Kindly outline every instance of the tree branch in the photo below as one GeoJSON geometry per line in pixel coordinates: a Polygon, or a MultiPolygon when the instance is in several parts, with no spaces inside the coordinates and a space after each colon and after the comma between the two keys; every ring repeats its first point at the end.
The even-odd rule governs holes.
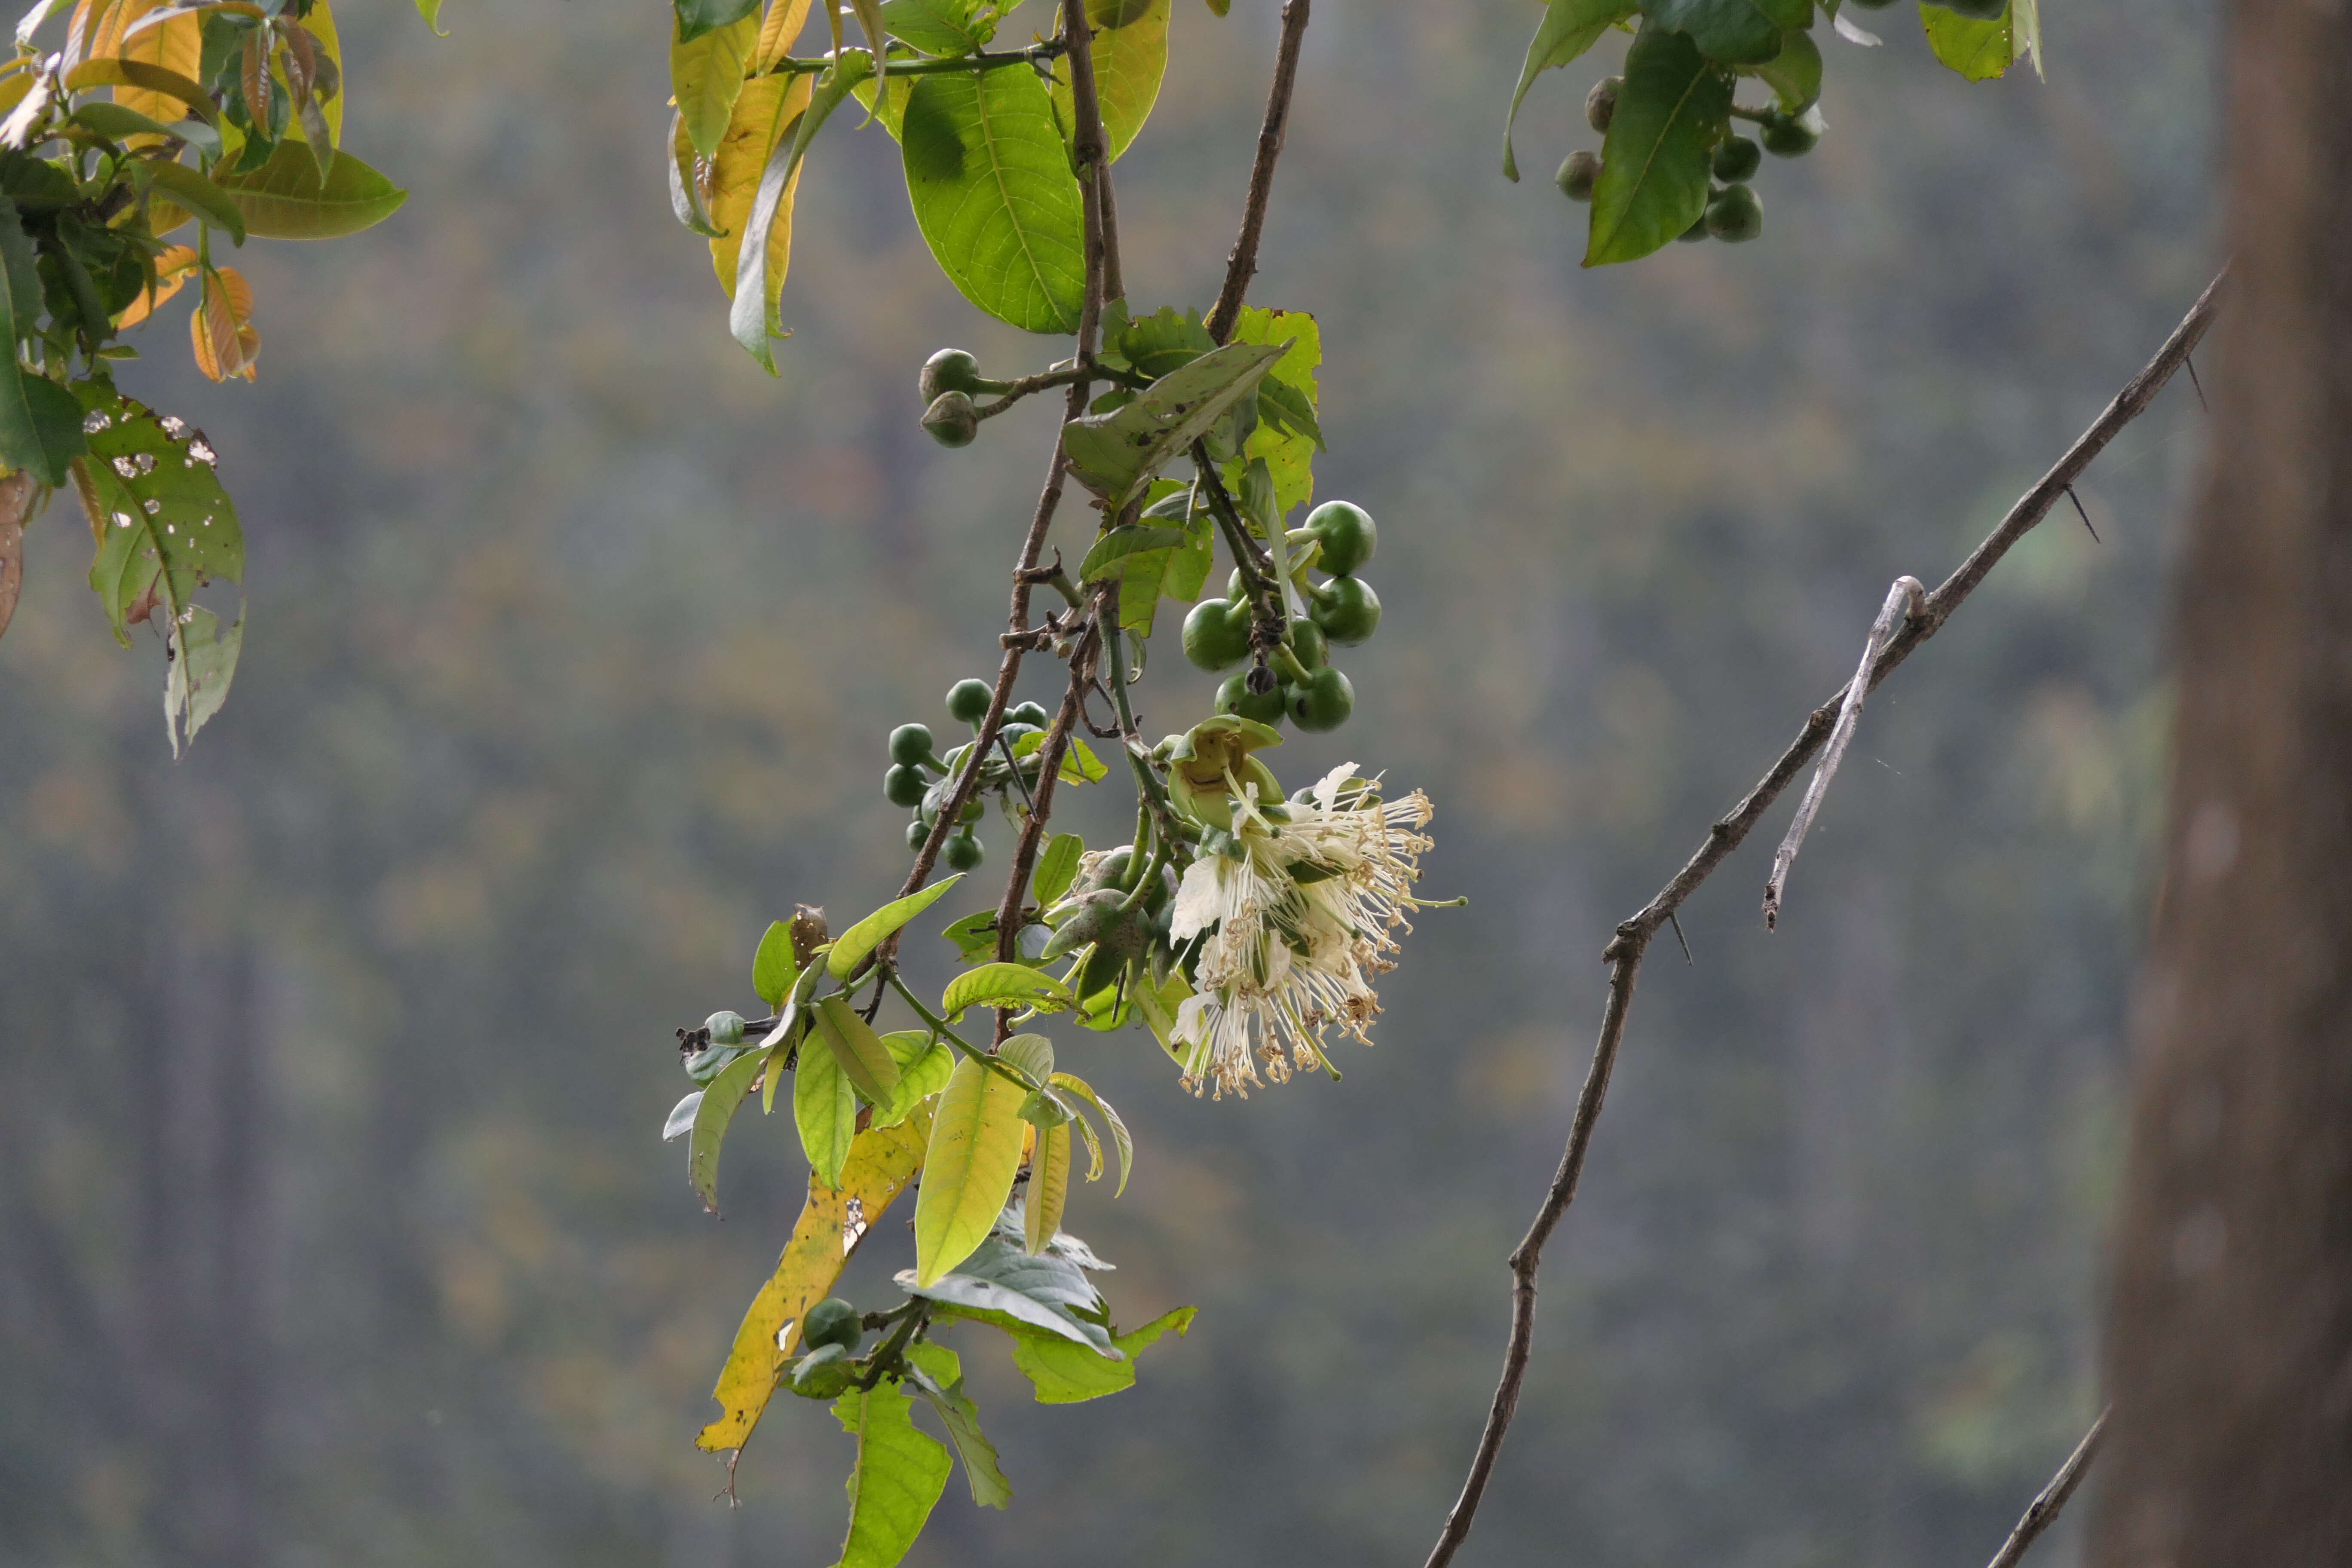
{"type": "MultiPolygon", "coordinates": [[[[1652,939],[1691,894],[1740,843],[1830,735],[1839,695],[1811,713],[1796,739],[1727,816],[1715,823],[1695,855],[1646,906],[1621,924],[1601,955],[1612,966],[1603,1020],[1562,1158],[1528,1234],[1508,1258],[1513,1308],[1502,1373],[1462,1491],[1448,1516],[1425,1568],[1445,1568],[1467,1535],[1516,1411],[1531,1348],[1537,1280],[1543,1248],[1574,1197],[1622,1040],[1642,961],[1652,939]]],[[[2152,360],[2124,388],[2053,468],[1888,642],[1868,668],[1871,690],[1945,623],[2014,543],[2041,521],[2066,489],[2124,427],[2144,412],[2204,336],[2218,309],[2226,271],[2210,283],[2152,360]]]]}
{"type": "Polygon", "coordinates": [[[2005,1544],[1991,1561],[1988,1568],[2015,1568],[2033,1542],[2053,1523],[2081,1482],[2098,1449],[2108,1413],[2104,1409],[2057,1473],[2029,1505],[2005,1544]]]}
{"type": "Polygon", "coordinates": [[[1281,15],[1282,28],[1274,77],[1259,136],[1240,231],[1229,256],[1223,286],[1205,324],[1212,339],[1221,346],[1229,340],[1256,265],[1276,163],[1282,150],[1304,33],[1308,22],[1310,0],[1286,0],[1281,15]]]}

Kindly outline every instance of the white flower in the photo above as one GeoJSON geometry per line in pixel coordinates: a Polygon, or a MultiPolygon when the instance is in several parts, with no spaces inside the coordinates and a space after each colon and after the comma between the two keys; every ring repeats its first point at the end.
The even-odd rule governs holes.
{"type": "Polygon", "coordinates": [[[1433,842],[1419,832],[1434,813],[1423,793],[1381,803],[1349,763],[1334,770],[1303,800],[1259,805],[1255,784],[1234,790],[1234,853],[1204,853],[1186,869],[1172,910],[1171,938],[1180,945],[1206,933],[1192,996],[1179,1005],[1172,1039],[1182,1055],[1187,1089],[1244,1094],[1251,1084],[1286,1081],[1295,1068],[1330,1067],[1322,1048],[1324,1033],[1334,1026],[1369,1046],[1369,1026],[1380,1010],[1373,980],[1394,966],[1395,930],[1408,930],[1418,858],[1433,842]]]}

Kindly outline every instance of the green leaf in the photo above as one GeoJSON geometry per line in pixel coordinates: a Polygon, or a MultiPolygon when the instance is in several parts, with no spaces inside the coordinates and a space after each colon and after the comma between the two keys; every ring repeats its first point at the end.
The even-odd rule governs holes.
{"type": "Polygon", "coordinates": [[[1067,988],[1051,974],[1029,966],[1009,963],[992,963],[962,973],[950,982],[942,996],[941,1014],[952,1023],[967,1009],[975,1005],[1055,1009],[1071,1001],[1067,988]]]}
{"type": "Polygon", "coordinates": [[[1081,836],[1072,833],[1055,834],[1038,858],[1033,875],[1032,894],[1041,908],[1059,900],[1074,880],[1085,847],[1081,836]]]}
{"type": "Polygon", "coordinates": [[[773,921],[756,948],[752,971],[753,991],[772,1008],[780,1006],[798,976],[798,967],[793,950],[788,921],[773,921]]]}
{"type": "Polygon", "coordinates": [[[732,22],[693,36],[675,37],[670,49],[670,71],[676,104],[695,153],[706,159],[715,154],[746,78],[746,70],[758,39],[759,18],[748,10],[732,22]]]}
{"type": "Polygon", "coordinates": [[[1783,46],[1779,55],[1769,62],[1743,68],[1743,74],[1752,75],[1772,88],[1783,111],[1791,115],[1801,113],[1820,99],[1823,61],[1809,32],[1790,31],[1783,34],[1783,46]]]}
{"type": "Polygon", "coordinates": [[[5,370],[0,372],[0,463],[30,472],[47,486],[62,485],[74,455],[84,448],[81,407],[66,389],[17,361],[11,343],[5,370]]]}
{"type": "Polygon", "coordinates": [[[734,25],[761,9],[761,0],[674,0],[676,18],[675,43],[685,43],[698,39],[714,30],[734,25]]]}
{"type": "Polygon", "coordinates": [[[888,1103],[876,1106],[869,1123],[876,1128],[892,1128],[907,1119],[922,1102],[943,1089],[952,1073],[956,1054],[942,1041],[935,1040],[927,1030],[903,1030],[881,1037],[901,1074],[888,1103]]]}
{"type": "MultiPolygon", "coordinates": [[[[1091,50],[1098,109],[1104,130],[1108,161],[1116,162],[1139,132],[1156,103],[1168,62],[1171,0],[1088,0],[1087,14],[1095,30],[1091,50]]],[[[1054,62],[1053,108],[1066,140],[1074,141],[1076,120],[1066,56],[1054,62]]]]}
{"type": "Polygon", "coordinates": [[[837,1054],[827,1041],[803,1038],[793,1074],[793,1106],[795,1123],[814,1179],[837,1189],[842,1170],[856,1131],[857,1105],[850,1079],[837,1054]]]}
{"type": "Polygon", "coordinates": [[[1053,1088],[1078,1097],[1103,1117],[1109,1129],[1118,1155],[1119,1177],[1114,1196],[1122,1195],[1131,1170],[1133,1149],[1131,1136],[1123,1121],[1108,1101],[1100,1098],[1091,1086],[1075,1075],[1065,1072],[1055,1072],[1048,1081],[1053,1088]]]}
{"type": "Polygon", "coordinates": [[[1512,129],[1522,103],[1535,79],[1545,69],[1565,66],[1584,54],[1609,26],[1632,16],[1638,7],[1629,0],[1549,0],[1544,18],[1531,41],[1507,115],[1503,174],[1515,183],[1519,177],[1512,140],[1512,129]]]}
{"type": "Polygon", "coordinates": [[[145,165],[155,188],[205,222],[227,233],[234,242],[241,245],[247,237],[247,226],[238,203],[221,185],[192,168],[176,163],[156,162],[145,165]]]}
{"type": "Polygon", "coordinates": [[[129,647],[127,614],[152,588],[168,626],[191,608],[193,592],[209,580],[241,581],[245,560],[236,506],[217,481],[211,447],[176,418],[167,424],[148,408],[99,382],[76,384],[75,431],[88,442],[89,453],[69,466],[86,513],[101,541],[89,577],[119,641],[129,647]]]}
{"type": "Polygon", "coordinates": [[[1003,1061],[1023,1074],[1033,1083],[1042,1084],[1054,1071],[1054,1052],[1051,1041],[1040,1033],[1024,1033],[1010,1037],[998,1047],[998,1055],[1003,1061]]]}
{"type": "Polygon", "coordinates": [[[897,1062],[875,1031],[842,994],[825,996],[818,1004],[816,1020],[818,1030],[849,1080],[868,1101],[877,1105],[890,1103],[899,1077],[897,1062]]]}
{"type": "Polygon", "coordinates": [[[170,125],[121,103],[91,99],[79,104],[69,117],[70,121],[111,142],[121,142],[139,135],[184,140],[211,157],[219,157],[223,146],[217,131],[205,122],[185,121],[170,125]]]}
{"type": "MultiPolygon", "coordinates": [[[[1078,1313],[1097,1311],[1100,1300],[1076,1264],[1055,1249],[1034,1257],[992,1228],[958,1268],[925,1284],[914,1269],[898,1273],[895,1283],[951,1314],[992,1322],[1013,1333],[1037,1330],[1087,1347],[1096,1355],[1117,1357],[1107,1329],[1078,1313]]],[[[922,1191],[928,1191],[933,1177],[927,1166],[922,1191]]],[[[918,1226],[920,1229],[921,1197],[919,1192],[918,1226]]]]}
{"type": "Polygon", "coordinates": [[[1113,563],[1136,552],[1164,551],[1185,541],[1185,531],[1180,528],[1128,526],[1115,528],[1103,534],[1088,552],[1076,577],[1081,584],[1097,580],[1113,563]]]}
{"type": "Polygon", "coordinates": [[[942,931],[941,935],[957,947],[961,961],[967,964],[992,958],[996,949],[996,911],[985,909],[960,917],[942,931]]]}
{"type": "Polygon", "coordinates": [[[416,0],[416,5],[419,15],[436,36],[446,37],[446,32],[439,27],[437,20],[444,0],[416,0]]]}
{"type": "Polygon", "coordinates": [[[1000,1467],[997,1452],[980,1426],[977,1405],[965,1393],[959,1355],[946,1346],[927,1342],[909,1345],[904,1354],[912,1371],[911,1380],[940,1417],[962,1464],[976,1505],[1003,1509],[1014,1495],[1000,1467]]]}
{"type": "MultiPolygon", "coordinates": [[[[1247,307],[1237,319],[1232,342],[1288,345],[1257,389],[1259,423],[1244,447],[1244,458],[1265,460],[1274,479],[1277,512],[1283,514],[1312,499],[1312,463],[1315,452],[1326,448],[1318,420],[1319,399],[1317,373],[1321,362],[1318,324],[1311,313],[1247,307]]],[[[1184,597],[1198,596],[1197,584],[1184,597]]]]}
{"type": "Polygon", "coordinates": [[[851,1521],[836,1568],[894,1568],[909,1549],[944,1490],[953,1465],[944,1447],[912,1425],[911,1400],[897,1384],[886,1380],[870,1390],[852,1390],[835,1403],[834,1411],[845,1431],[856,1440],[856,1458],[846,1485],[851,1521]]]}
{"type": "Polygon", "coordinates": [[[1603,167],[1594,191],[1586,267],[1633,260],[1650,254],[1678,237],[1701,216],[1709,190],[1711,148],[1724,132],[1732,96],[1728,79],[1683,34],[1645,26],[1628,51],[1623,83],[1604,146],[1603,167]]]}
{"type": "Polygon", "coordinates": [[[763,168],[738,255],[738,268],[730,312],[730,333],[765,368],[775,374],[769,339],[782,333],[781,323],[771,320],[768,280],[771,232],[787,208],[800,164],[819,129],[856,86],[872,73],[872,57],[860,50],[844,50],[821,79],[790,142],[779,140],[763,168]]]}
{"type": "Polygon", "coordinates": [[[720,1213],[717,1198],[717,1175],[720,1152],[730,1126],[763,1067],[769,1065],[770,1052],[751,1051],[734,1060],[706,1089],[695,1115],[689,1146],[689,1182],[712,1215],[720,1213]]]}
{"type": "Polygon", "coordinates": [[[1650,24],[1686,34],[1704,54],[1725,64],[1753,64],[1771,60],[1781,51],[1780,31],[1803,28],[1810,24],[1812,0],[1643,0],[1643,10],[1650,24]]]}
{"type": "Polygon", "coordinates": [[[280,144],[262,165],[249,172],[217,177],[242,216],[247,235],[260,237],[299,239],[333,238],[362,231],[387,218],[404,203],[407,194],[352,153],[339,151],[330,174],[322,179],[308,148],[291,142],[280,144]]]}
{"type": "Polygon", "coordinates": [[[1029,69],[1006,69],[921,76],[908,96],[902,126],[903,164],[914,216],[933,256],[950,280],[979,309],[1027,331],[1061,333],[1075,331],[1085,291],[1082,198],[1044,84],[1029,69]]]}
{"type": "Polygon", "coordinates": [[[1056,1339],[1024,1337],[1015,1340],[1013,1351],[1015,1364],[1032,1382],[1038,1403],[1057,1404],[1082,1402],[1122,1391],[1135,1384],[1135,1356],[1170,1331],[1184,1335],[1197,1314],[1197,1307],[1186,1306],[1174,1310],[1127,1334],[1113,1336],[1111,1342],[1126,1359],[1114,1362],[1056,1339]]]}
{"type": "Polygon", "coordinates": [[[168,736],[175,757],[224,704],[240,657],[244,618],[241,605],[238,618],[223,630],[218,616],[209,609],[195,605],[184,613],[184,620],[171,629],[167,640],[167,671],[164,704],[168,736]]]}
{"type": "MultiPolygon", "coordinates": [[[[1938,60],[1972,82],[1998,79],[2013,64],[2019,54],[2016,23],[2021,5],[2013,0],[2011,7],[1996,19],[1981,20],[1967,17],[1940,5],[1922,4],[1920,13],[1927,40],[1938,60]]],[[[2038,6],[2033,12],[2032,25],[2034,35],[2039,33],[2038,6]]]]}
{"type": "Polygon", "coordinates": [[[1020,1086],[975,1060],[964,1058],[957,1063],[937,1107],[916,1212],[917,1269],[911,1275],[927,1289],[964,1261],[985,1241],[1011,1191],[1020,1163],[1024,1127],[1017,1111],[1024,1094],[1020,1086]]]}
{"type": "Polygon", "coordinates": [[[888,35],[929,56],[958,57],[980,51],[996,31],[996,7],[973,5],[973,0],[885,0],[878,14],[888,35]]]}
{"type": "Polygon", "coordinates": [[[1146,480],[1202,437],[1230,409],[1255,390],[1285,349],[1272,345],[1232,342],[1164,375],[1133,402],[1109,415],[1084,416],[1064,425],[1063,442],[1074,472],[1087,488],[1105,499],[1105,512],[1114,516],[1146,480]]]}
{"type": "Polygon", "coordinates": [[[1180,313],[1172,307],[1163,307],[1150,316],[1119,321],[1115,330],[1107,313],[1104,337],[1113,355],[1144,376],[1158,379],[1209,353],[1217,346],[1194,309],[1180,313]]]}
{"type": "Polygon", "coordinates": [[[845,980],[883,941],[929,907],[962,879],[960,871],[906,897],[898,899],[860,920],[835,942],[827,956],[826,968],[836,980],[845,980]]]}
{"type": "MultiPolygon", "coordinates": [[[[1081,784],[1099,782],[1108,775],[1108,770],[1080,737],[1074,734],[1067,737],[1063,759],[1057,773],[1059,783],[1081,784]]],[[[1012,747],[1017,761],[1038,753],[1046,743],[1046,731],[1037,731],[1022,737],[1012,747]]]]}

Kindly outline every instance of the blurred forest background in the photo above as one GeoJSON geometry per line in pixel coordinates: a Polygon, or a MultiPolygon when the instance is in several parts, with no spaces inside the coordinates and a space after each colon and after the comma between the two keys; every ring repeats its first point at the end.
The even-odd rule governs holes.
{"type": "MultiPolygon", "coordinates": [[[[27,591],[0,668],[0,1563],[814,1565],[839,1542],[847,1443],[824,1411],[782,1401],[743,1460],[739,1512],[690,1441],[737,1320],[792,1225],[804,1171],[785,1122],[739,1124],[714,1222],[656,1130],[682,1089],[671,1030],[748,1004],[751,944],[796,900],[855,915],[896,887],[904,816],[879,799],[885,733],[994,661],[1008,568],[1050,439],[1042,397],[946,453],[918,430],[917,366],[946,342],[1009,374],[1053,350],[979,318],[934,273],[882,132],[840,116],[804,180],[775,383],[730,343],[705,248],[666,209],[666,7],[510,0],[448,8],[439,40],[402,4],[348,9],[352,146],[415,191],[396,219],[331,249],[255,245],[259,384],[202,384],[169,310],[124,384],[208,427],[252,539],[254,598],[237,689],[185,763],[167,760],[153,642],[121,654],[86,600],[87,533],[64,499],[28,535],[27,591]]],[[[1136,1129],[1137,1184],[1074,1194],[1069,1226],[1121,1267],[1106,1283],[1122,1321],[1198,1301],[1192,1338],[1154,1351],[1127,1406],[1037,1407],[997,1346],[972,1343],[973,1384],[1021,1500],[1000,1516],[951,1488],[913,1563],[1417,1562],[1454,1493],[1496,1371],[1510,1248],[1556,1160],[1602,1002],[1601,947],[1841,679],[1892,577],[1939,579],[2163,338],[2211,268],[2212,8],[2202,0],[2082,0],[2048,7],[2049,74],[1972,88],[1932,65],[1910,7],[1867,15],[1886,48],[1833,44],[1822,150],[1765,171],[1766,239],[1582,273],[1583,217],[1543,177],[1584,131],[1582,92],[1623,45],[1539,84],[1519,125],[1525,184],[1496,174],[1501,109],[1538,12],[1528,3],[1352,0],[1318,9],[1255,300],[1320,316],[1327,456],[1318,486],[1379,516],[1387,626],[1354,660],[1356,721],[1272,757],[1289,783],[1355,757],[1439,802],[1429,889],[1472,904],[1424,919],[1345,1079],[1196,1103],[1143,1034],[1063,1041],[1136,1129]]],[[[2168,542],[2198,461],[2200,414],[2180,384],[2081,487],[2105,544],[2055,517],[1875,702],[1770,937],[1756,900],[1786,807],[1687,912],[1695,967],[1656,949],[1580,1204],[1551,1252],[1528,1397],[1465,1563],[1916,1567],[1981,1563],[2091,1415],[2100,1244],[2117,1153],[2122,1007],[2152,891],[2168,542]]],[[[1272,50],[1272,0],[1241,0],[1226,22],[1180,3],[1169,89],[1119,177],[1132,300],[1206,305],[1230,242],[1272,50]]],[[[1141,701],[1150,735],[1207,711],[1165,616],[1141,701]]],[[[1089,833],[1124,833],[1122,784],[1067,796],[1089,833]]],[[[848,1282],[877,1305],[903,1258],[883,1237],[848,1282]]],[[[923,928],[908,951],[942,979],[952,953],[923,928]]]]}

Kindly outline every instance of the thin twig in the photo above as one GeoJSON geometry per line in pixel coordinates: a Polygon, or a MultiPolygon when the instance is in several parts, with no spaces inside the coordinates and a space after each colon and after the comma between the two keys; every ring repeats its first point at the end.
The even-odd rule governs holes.
{"type": "Polygon", "coordinates": [[[2210,405],[2204,394],[2193,363],[2193,358],[2185,357],[2183,363],[2200,402],[2201,410],[2210,413],[2210,405]]]}
{"type": "Polygon", "coordinates": [[[1989,1568],[2014,1568],[2033,1542],[2055,1519],[2079,1486],[2100,1445],[2108,1411],[2103,1410],[2056,1474],[2029,1505],[2007,1542],[1989,1564],[1989,1568]]]}
{"type": "Polygon", "coordinates": [[[1844,692],[1826,749],[1772,863],[1763,900],[1767,930],[1775,929],[1785,881],[1858,724],[1869,688],[1874,664],[1901,623],[1919,613],[1926,593],[1918,579],[1906,574],[1896,579],[1872,626],[1853,678],[1844,692]]]}
{"type": "MultiPolygon", "coordinates": [[[[1645,907],[1620,924],[1602,955],[1611,966],[1608,999],[1591,1064],[1560,1163],[1526,1237],[1509,1257],[1513,1309],[1502,1373],[1461,1494],[1450,1512],[1425,1568],[1445,1568],[1466,1538],[1519,1399],[1531,1345],[1537,1280],[1543,1248],[1573,1198],[1622,1037],[1643,956],[1656,931],[1742,840],[1822,744],[1831,726],[1831,709],[1816,708],[1789,748],[1728,816],[1713,824],[1696,853],[1645,907]]],[[[2063,491],[2129,422],[2144,411],[2203,337],[2218,309],[2226,271],[2212,281],[2148,364],[2134,376],[2047,476],[2024,496],[1955,574],[1928,596],[1920,615],[1909,620],[1875,660],[1873,688],[1939,628],[2012,545],[2043,519],[2063,491]]]]}
{"type": "Polygon", "coordinates": [[[2095,543],[2103,543],[2074,487],[2070,483],[2065,489],[2065,494],[2075,509],[2080,519],[2095,543]]]}
{"type": "Polygon", "coordinates": [[[1223,289],[1206,321],[1208,333],[1220,346],[1227,342],[1237,320],[1249,284],[1255,273],[1276,162],[1282,150],[1304,35],[1309,18],[1309,0],[1286,0],[1281,15],[1281,33],[1274,75],[1259,137],[1240,230],[1230,254],[1223,289]]]}

